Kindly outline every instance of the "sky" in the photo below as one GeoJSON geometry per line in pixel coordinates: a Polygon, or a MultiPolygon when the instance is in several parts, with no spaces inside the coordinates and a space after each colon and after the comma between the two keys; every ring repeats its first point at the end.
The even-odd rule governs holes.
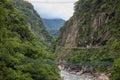
{"type": "Polygon", "coordinates": [[[52,19],[57,18],[61,18],[65,20],[67,20],[73,15],[74,9],[74,3],[79,0],[26,0],[28,1],[33,4],[33,5],[35,9],[40,15],[42,18],[52,19]]]}

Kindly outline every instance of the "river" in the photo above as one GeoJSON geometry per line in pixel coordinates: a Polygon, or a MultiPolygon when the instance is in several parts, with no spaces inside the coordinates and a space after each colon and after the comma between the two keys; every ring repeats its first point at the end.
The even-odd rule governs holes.
{"type": "Polygon", "coordinates": [[[72,74],[64,70],[61,70],[60,74],[62,78],[63,77],[64,80],[93,80],[92,76],[91,76],[87,74],[80,75],[72,74]]]}

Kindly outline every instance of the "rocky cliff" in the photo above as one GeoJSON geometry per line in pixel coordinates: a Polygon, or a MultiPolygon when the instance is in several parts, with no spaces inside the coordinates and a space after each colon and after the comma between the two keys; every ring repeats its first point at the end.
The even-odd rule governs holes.
{"type": "Polygon", "coordinates": [[[60,41],[61,39],[60,43],[60,46],[69,47],[73,47],[77,46],[76,41],[76,39],[78,31],[78,21],[76,17],[71,18],[71,21],[70,22],[66,22],[65,26],[61,29],[61,34],[62,32],[61,37],[60,41]],[[66,27],[66,25],[67,25],[67,26],[66,27]],[[68,27],[69,27],[69,28],[68,29],[68,27]]]}
{"type": "MultiPolygon", "coordinates": [[[[61,28],[61,32],[60,36],[57,41],[57,48],[56,52],[58,56],[58,59],[63,60],[61,61],[74,62],[72,63],[77,62],[104,62],[102,61],[114,62],[114,60],[120,58],[120,34],[120,21],[119,17],[120,13],[120,1],[118,0],[112,1],[114,0],[79,0],[79,1],[75,3],[75,10],[74,14],[71,18],[71,19],[66,22],[64,26],[64,27],[61,28]]],[[[104,65],[102,66],[99,65],[98,67],[93,67],[94,71],[102,71],[104,72],[111,71],[111,67],[109,64],[106,68],[104,65]]],[[[117,69],[119,69],[118,66],[117,69]]],[[[118,72],[117,75],[119,74],[118,72]]],[[[89,66],[91,66],[90,64],[89,66]]],[[[116,67],[115,68],[116,70],[116,67]]]]}
{"type": "Polygon", "coordinates": [[[97,0],[91,1],[93,0],[79,0],[75,5],[75,11],[73,17],[71,17],[71,19],[66,22],[63,28],[61,28],[61,34],[58,40],[58,44],[59,46],[68,47],[91,47],[96,46],[96,47],[104,45],[106,45],[107,42],[110,38],[111,32],[113,27],[110,24],[114,23],[112,22],[113,18],[115,18],[116,14],[116,10],[115,12],[117,6],[116,5],[120,2],[116,1],[110,1],[108,2],[107,0],[101,1],[97,0]]]}
{"type": "Polygon", "coordinates": [[[69,47],[76,47],[97,46],[105,45],[108,40],[110,33],[110,26],[108,26],[109,22],[111,19],[111,18],[115,16],[115,13],[113,9],[112,9],[108,7],[113,7],[114,9],[115,5],[111,5],[112,0],[111,2],[103,1],[99,1],[95,0],[93,1],[89,0],[88,2],[88,0],[82,1],[84,0],[79,0],[77,3],[76,1],[75,12],[73,16],[69,21],[68,20],[62,29],[61,28],[61,33],[59,41],[58,45],[59,44],[60,46],[69,47]]]}

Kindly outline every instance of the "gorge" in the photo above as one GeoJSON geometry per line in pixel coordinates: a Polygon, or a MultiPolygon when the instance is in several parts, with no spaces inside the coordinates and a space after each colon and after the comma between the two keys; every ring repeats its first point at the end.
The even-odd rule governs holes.
{"type": "Polygon", "coordinates": [[[45,23],[45,19],[43,20],[39,14],[35,10],[31,3],[23,0],[1,0],[0,3],[0,80],[120,80],[120,17],[120,0],[78,0],[75,4],[75,8],[74,6],[75,11],[72,17],[68,21],[60,20],[56,21],[56,19],[49,22],[49,23],[54,24],[58,26],[55,30],[57,33],[60,27],[60,34],[54,38],[50,33],[53,29],[49,28],[50,31],[48,31],[49,24],[45,23]]]}

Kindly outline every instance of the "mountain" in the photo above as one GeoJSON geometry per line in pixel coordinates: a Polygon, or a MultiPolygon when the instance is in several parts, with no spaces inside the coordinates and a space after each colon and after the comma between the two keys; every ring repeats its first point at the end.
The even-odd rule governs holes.
{"type": "Polygon", "coordinates": [[[58,35],[59,30],[64,24],[65,20],[61,19],[43,19],[43,22],[45,26],[50,33],[55,36],[56,35],[58,35]]]}
{"type": "Polygon", "coordinates": [[[44,26],[44,25],[41,18],[38,14],[34,9],[34,8],[31,4],[26,1],[20,0],[13,0],[12,2],[14,6],[15,4],[15,6],[22,14],[26,22],[29,27],[40,39],[45,40],[48,42],[51,42],[53,38],[44,26]]]}
{"type": "MultiPolygon", "coordinates": [[[[50,51],[50,47],[48,50],[47,45],[42,45],[42,41],[40,41],[29,27],[25,20],[24,19],[24,14],[21,12],[10,2],[14,0],[0,0],[0,80],[57,80],[59,79],[59,75],[56,70],[55,71],[56,66],[47,64],[41,64],[41,62],[54,61],[54,58],[52,52],[50,51]]],[[[21,0],[20,0],[17,1],[22,1],[23,4],[25,2],[21,0]]],[[[27,3],[26,1],[25,3],[27,3]]],[[[41,21],[40,23],[42,23],[41,21]]]]}
{"type": "Polygon", "coordinates": [[[62,60],[68,62],[107,62],[107,61],[112,63],[113,62],[115,61],[113,68],[114,69],[110,69],[113,67],[109,66],[106,67],[104,66],[93,67],[94,72],[105,72],[112,73],[112,80],[118,80],[120,79],[120,75],[119,71],[120,67],[120,61],[119,63],[120,57],[120,15],[120,1],[118,0],[112,1],[114,0],[80,0],[75,3],[75,10],[74,14],[71,18],[70,20],[66,21],[64,26],[60,29],[60,33],[61,33],[57,41],[57,49],[56,51],[58,55],[58,60],[60,61],[62,60]]]}

